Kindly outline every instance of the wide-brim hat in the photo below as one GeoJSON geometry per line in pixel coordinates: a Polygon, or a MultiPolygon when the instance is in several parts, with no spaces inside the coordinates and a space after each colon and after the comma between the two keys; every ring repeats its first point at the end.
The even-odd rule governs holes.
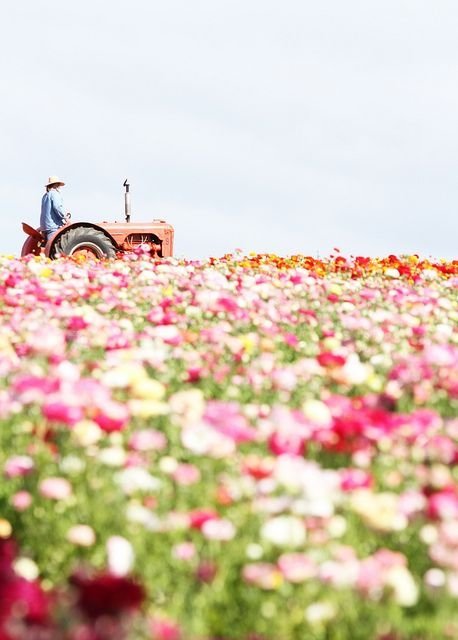
{"type": "Polygon", "coordinates": [[[64,186],[65,184],[59,177],[55,176],[50,176],[46,185],[44,186],[47,187],[53,185],[55,185],[64,186]]]}

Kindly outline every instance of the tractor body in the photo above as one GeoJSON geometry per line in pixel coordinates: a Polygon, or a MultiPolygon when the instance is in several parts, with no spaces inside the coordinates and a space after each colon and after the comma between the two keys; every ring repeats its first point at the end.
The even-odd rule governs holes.
{"type": "Polygon", "coordinates": [[[162,220],[155,220],[151,222],[104,222],[96,224],[88,222],[75,222],[67,224],[60,228],[45,242],[40,229],[35,229],[24,223],[22,228],[28,236],[22,248],[21,256],[31,253],[37,255],[43,254],[53,259],[62,254],[68,255],[85,254],[96,258],[113,257],[119,252],[132,251],[142,246],[158,257],[167,257],[173,255],[173,249],[174,231],[171,225],[162,220]]]}

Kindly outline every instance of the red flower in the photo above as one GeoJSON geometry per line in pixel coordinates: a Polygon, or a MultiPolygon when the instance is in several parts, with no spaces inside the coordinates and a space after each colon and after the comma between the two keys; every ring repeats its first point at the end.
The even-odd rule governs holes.
{"type": "Polygon", "coordinates": [[[90,618],[97,618],[103,616],[117,616],[126,612],[132,612],[138,610],[145,598],[145,589],[132,578],[116,576],[108,573],[103,573],[91,576],[76,574],[71,578],[71,582],[77,589],[78,593],[77,602],[80,609],[90,618]]]}
{"type": "Polygon", "coordinates": [[[204,560],[199,565],[196,570],[195,575],[198,581],[206,583],[211,583],[214,579],[217,573],[217,566],[213,562],[204,560]]]}
{"type": "Polygon", "coordinates": [[[321,367],[330,367],[328,368],[340,367],[344,365],[346,361],[344,357],[340,355],[334,354],[330,352],[323,352],[317,355],[317,360],[321,367]]]}
{"type": "Polygon", "coordinates": [[[200,530],[206,521],[212,520],[219,519],[219,515],[214,510],[208,509],[197,509],[189,513],[189,519],[191,528],[200,530]]]}

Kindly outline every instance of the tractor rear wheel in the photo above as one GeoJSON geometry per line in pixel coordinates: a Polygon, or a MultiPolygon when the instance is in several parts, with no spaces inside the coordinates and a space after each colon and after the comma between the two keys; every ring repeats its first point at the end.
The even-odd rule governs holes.
{"type": "Polygon", "coordinates": [[[76,255],[84,255],[88,257],[99,259],[106,258],[113,258],[116,254],[115,248],[109,238],[100,230],[89,227],[81,227],[70,228],[58,238],[53,249],[53,258],[60,254],[71,256],[76,255]]]}

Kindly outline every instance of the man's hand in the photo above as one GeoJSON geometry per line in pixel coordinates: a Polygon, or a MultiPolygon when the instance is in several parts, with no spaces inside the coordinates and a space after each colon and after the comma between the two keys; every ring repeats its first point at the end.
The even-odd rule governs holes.
{"type": "Polygon", "coordinates": [[[68,211],[65,215],[65,223],[68,223],[70,221],[71,217],[71,213],[69,212],[68,211]]]}

